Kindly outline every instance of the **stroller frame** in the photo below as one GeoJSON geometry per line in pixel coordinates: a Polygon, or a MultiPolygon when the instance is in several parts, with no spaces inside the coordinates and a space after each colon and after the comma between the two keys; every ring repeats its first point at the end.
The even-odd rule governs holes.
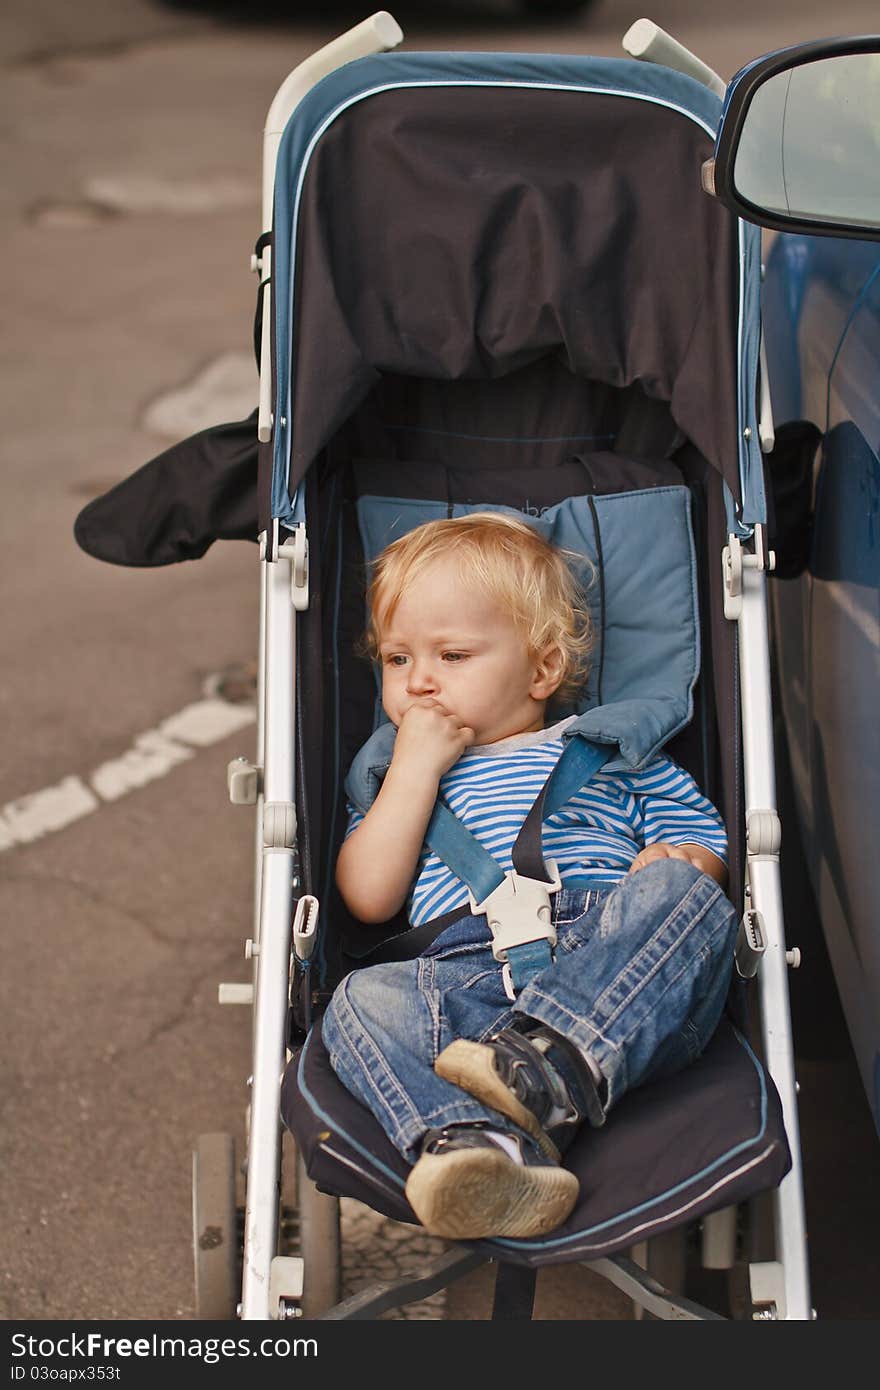
{"type": "MultiPolygon", "coordinates": [[[[248,1126],[247,1184],[241,1317],[248,1321],[299,1315],[303,1261],[278,1255],[281,1165],[278,1083],[284,1067],[294,901],[297,878],[295,790],[295,728],[296,614],[308,604],[308,548],[304,523],[297,523],[282,542],[277,519],[260,537],[261,587],[257,749],[255,763],[230,763],[231,799],[256,805],[254,937],[245,947],[253,968],[253,987],[220,996],[253,1003],[253,1058],[248,1126]]],[[[766,590],[766,577],[773,564],[762,525],[750,534],[730,535],[723,555],[726,617],[738,624],[747,834],[746,911],[738,956],[740,974],[756,976],[765,1064],[780,1094],[793,1167],[772,1195],[775,1259],[749,1266],[754,1317],[805,1319],[811,1318],[795,1077],[786,973],[797,954],[786,950],[779,869],[780,828],[776,808],[766,590]]],[[[390,15],[381,11],[301,63],[284,81],[269,110],[263,146],[263,227],[272,227],[275,167],[282,133],[293,109],[316,82],[346,62],[396,47],[404,35],[390,15]]],[[[329,1318],[363,1318],[430,1294],[487,1260],[464,1247],[443,1256],[422,1277],[360,1293],[324,1315],[329,1318]]],[[[586,1262],[657,1317],[714,1319],[719,1315],[671,1294],[629,1259],[617,1257],[586,1262]]],[[[253,262],[263,288],[262,351],[258,434],[264,444],[272,437],[271,246],[265,243],[253,262]]],[[[717,1238],[723,1251],[717,1264],[732,1263],[733,1213],[730,1209],[704,1218],[704,1240],[717,1238]]],[[[301,1180],[300,1204],[328,1201],[301,1180]]],[[[762,444],[772,441],[772,428],[762,404],[762,444]]],[[[533,1284],[534,1271],[515,1271],[533,1284]]],[[[668,48],[662,60],[673,66],[668,48]]]]}

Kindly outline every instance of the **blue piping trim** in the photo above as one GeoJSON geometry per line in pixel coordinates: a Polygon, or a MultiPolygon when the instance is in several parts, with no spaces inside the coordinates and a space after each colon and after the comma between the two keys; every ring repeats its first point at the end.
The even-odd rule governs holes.
{"type": "Polygon", "coordinates": [[[290,520],[291,525],[301,524],[305,524],[306,519],[305,508],[305,490],[303,486],[297,486],[291,503],[290,520]]]}
{"type": "MultiPolygon", "coordinates": [[[[735,1036],[752,1062],[760,1082],[760,1124],[757,1132],[684,1181],[653,1198],[592,1227],[585,1228],[566,1237],[536,1241],[490,1238],[478,1243],[514,1249],[529,1249],[538,1250],[569,1246],[649,1210],[709,1175],[738,1154],[747,1150],[761,1140],[766,1130],[767,1114],[767,1093],[764,1073],[753,1051],[742,1034],[734,1028],[735,1036]]],[[[321,1108],[304,1083],[303,1068],[305,1050],[311,1040],[310,1036],[304,1045],[299,1061],[297,1077],[301,1092],[314,1112],[371,1164],[392,1181],[401,1191],[405,1190],[405,1183],[373,1154],[341,1128],[336,1121],[321,1108]]]]}

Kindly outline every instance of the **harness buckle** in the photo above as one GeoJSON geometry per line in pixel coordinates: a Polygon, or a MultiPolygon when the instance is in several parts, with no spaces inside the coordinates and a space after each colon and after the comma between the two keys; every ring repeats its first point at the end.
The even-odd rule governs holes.
{"type": "Polygon", "coordinates": [[[550,897],[562,887],[556,862],[547,860],[546,867],[551,877],[549,882],[524,877],[512,869],[505,872],[504,881],[481,903],[476,903],[472,891],[469,896],[471,910],[474,915],[485,914],[492,936],[492,950],[496,961],[507,962],[509,949],[539,940],[547,940],[552,949],[556,944],[557,934],[553,924],[550,897]]]}
{"type": "Polygon", "coordinates": [[[738,974],[745,979],[752,978],[757,972],[767,946],[767,938],[762,915],[757,910],[747,909],[741,920],[735,945],[735,963],[738,974]]]}

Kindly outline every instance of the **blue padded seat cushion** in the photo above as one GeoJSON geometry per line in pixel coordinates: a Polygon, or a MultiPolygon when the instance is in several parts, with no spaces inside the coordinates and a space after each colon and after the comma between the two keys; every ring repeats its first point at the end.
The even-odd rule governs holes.
{"type": "MultiPolygon", "coordinates": [[[[591,572],[596,577],[587,589],[595,637],[588,680],[574,708],[580,717],[565,733],[616,745],[620,754],[607,767],[643,767],[660,747],[691,720],[694,688],[699,673],[700,650],[695,551],[690,519],[691,499],[687,487],[674,485],[605,495],[569,497],[534,517],[504,506],[456,504],[365,495],[358,499],[357,512],[365,559],[369,563],[390,543],[426,521],[478,511],[497,511],[521,517],[556,545],[589,563],[571,562],[582,583],[591,572]]],[[[391,758],[395,729],[385,721],[356,755],[345,786],[351,802],[364,810],[372,803],[391,758]]]]}
{"type": "MultiPolygon", "coordinates": [[[[473,1242],[489,1256],[532,1266],[604,1256],[777,1185],[791,1166],[778,1095],[771,1079],[742,1036],[725,1017],[702,1055],[677,1075],[648,1084],[624,1096],[600,1131],[585,1125],[564,1158],[565,1166],[578,1176],[582,1193],[570,1217],[556,1230],[534,1240],[500,1240],[473,1242]]],[[[333,1071],[317,1024],[285,1070],[281,1090],[281,1118],[294,1135],[310,1176],[322,1191],[355,1197],[396,1220],[415,1221],[403,1190],[409,1167],[368,1110],[344,1088],[333,1071]]]]}

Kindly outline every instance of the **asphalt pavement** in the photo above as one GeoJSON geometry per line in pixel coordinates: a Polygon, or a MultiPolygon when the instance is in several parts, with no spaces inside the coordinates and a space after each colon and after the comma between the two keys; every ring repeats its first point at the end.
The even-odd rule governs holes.
{"type": "MultiPolygon", "coordinates": [[[[297,5],[295,20],[255,23],[252,6],[143,0],[8,0],[0,15],[2,185],[3,420],[2,461],[3,669],[0,684],[4,755],[0,776],[0,896],[5,944],[0,1027],[4,1060],[0,1146],[0,1314],[7,1319],[192,1318],[190,1153],[197,1133],[230,1131],[243,1155],[250,1039],[249,1010],[217,1005],[217,982],[249,979],[243,948],[252,919],[253,830],[249,812],[228,805],[224,768],[234,754],[254,755],[251,677],[258,636],[257,548],[245,542],[215,545],[199,563],[146,571],[103,566],[77,549],[71,529],[78,510],[177,439],[205,425],[245,416],[257,401],[250,330],[256,289],[248,261],[259,226],[262,121],[278,85],[299,60],[367,13],[369,7],[297,5]]],[[[880,1292],[878,1151],[818,936],[793,990],[815,1303],[821,1317],[874,1318],[880,1292]]],[[[830,20],[824,4],[746,1],[722,15],[689,0],[664,0],[651,15],[725,76],[767,49],[828,32],[866,32],[877,26],[874,5],[843,0],[830,20]]],[[[574,20],[525,25],[499,0],[490,13],[464,5],[436,19],[407,6],[410,47],[618,52],[620,35],[642,10],[621,0],[604,0],[574,20]]],[[[347,1290],[420,1253],[411,1233],[346,1206],[347,1290]]],[[[628,1319],[631,1306],[581,1271],[541,1275],[539,1317],[628,1319]]],[[[426,1307],[431,1318],[485,1317],[490,1295],[481,1270],[426,1307]]],[[[808,907],[794,911],[806,938],[808,907]]]]}

